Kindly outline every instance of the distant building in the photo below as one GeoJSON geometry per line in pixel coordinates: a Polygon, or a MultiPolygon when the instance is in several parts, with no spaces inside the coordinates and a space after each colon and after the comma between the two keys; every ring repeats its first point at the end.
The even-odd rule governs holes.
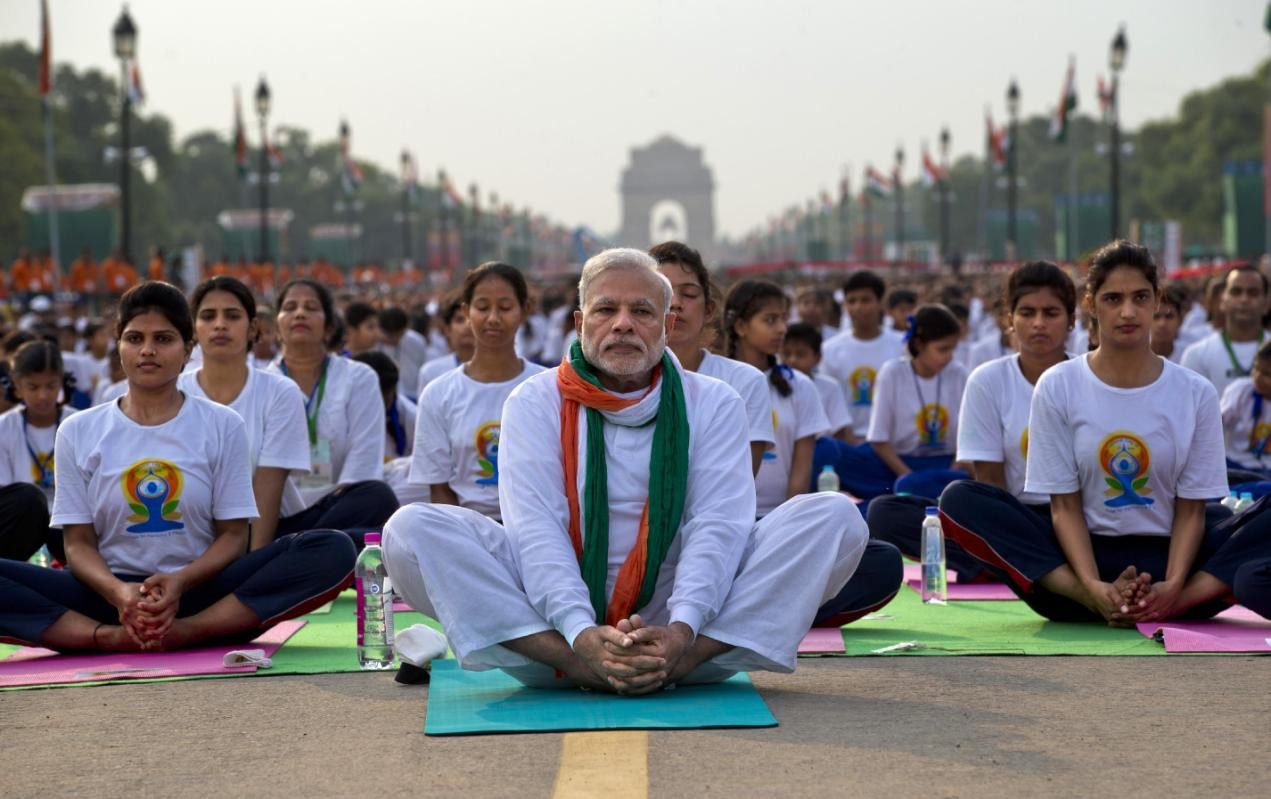
{"type": "Polygon", "coordinates": [[[622,197],[622,224],[618,241],[625,246],[645,248],[670,239],[682,241],[698,249],[708,262],[716,258],[716,240],[713,201],[714,182],[711,169],[703,163],[702,149],[688,146],[669,135],[664,135],[645,147],[632,148],[630,165],[623,171],[620,188],[622,197]]]}

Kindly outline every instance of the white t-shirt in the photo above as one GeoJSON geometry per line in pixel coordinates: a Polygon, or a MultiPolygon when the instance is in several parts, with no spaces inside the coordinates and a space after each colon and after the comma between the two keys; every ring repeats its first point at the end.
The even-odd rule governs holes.
{"type": "Polygon", "coordinates": [[[94,400],[94,405],[99,405],[111,402],[127,393],[128,384],[126,378],[112,383],[104,384],[100,382],[94,400]]]}
{"type": "Polygon", "coordinates": [[[972,371],[981,365],[993,360],[1010,355],[1014,350],[1011,346],[1002,344],[1000,334],[995,327],[992,336],[982,339],[971,346],[969,360],[967,364],[968,371],[972,371]]]}
{"type": "MultiPolygon", "coordinates": [[[[249,458],[253,476],[258,466],[286,469],[298,477],[309,474],[311,467],[303,397],[295,382],[275,371],[264,371],[249,367],[247,381],[236,398],[227,406],[243,420],[247,434],[249,458]]],[[[188,395],[211,401],[198,381],[200,367],[194,371],[181,373],[177,386],[188,395]]],[[[296,486],[290,478],[284,486],[279,508],[303,508],[303,502],[296,486]]]]}
{"type": "Polygon", "coordinates": [[[885,331],[872,340],[859,340],[850,332],[842,333],[824,344],[819,372],[836,380],[841,386],[853,418],[853,434],[864,437],[868,432],[870,416],[879,371],[886,362],[905,355],[906,344],[894,334],[885,331]]]}
{"type": "Polygon", "coordinates": [[[1231,342],[1231,349],[1235,357],[1235,364],[1224,343],[1223,333],[1215,332],[1187,347],[1183,354],[1181,364],[1186,367],[1200,374],[1213,384],[1217,392],[1221,396],[1230,382],[1235,379],[1249,374],[1261,339],[1248,342],[1231,342]]]}
{"type": "MultiPolygon", "coordinates": [[[[687,623],[695,632],[716,617],[728,593],[754,523],[754,503],[744,410],[736,392],[722,383],[694,373],[682,374],[689,429],[688,470],[683,520],[663,562],[655,597],[668,590],[669,622],[687,623]]],[[[527,597],[538,613],[571,644],[582,630],[597,623],[567,530],[569,512],[563,484],[560,425],[561,400],[554,369],[531,377],[515,389],[505,405],[503,423],[504,466],[500,489],[503,517],[527,597]]],[[[640,517],[648,498],[651,445],[656,425],[626,426],[608,422],[604,426],[609,506],[609,564],[606,596],[610,596],[620,568],[636,541],[640,517]]],[[[582,514],[586,513],[585,475],[587,427],[586,414],[580,411],[579,494],[582,514]]]]}
{"type": "MultiPolygon", "coordinates": [[[[407,328],[397,344],[380,343],[376,348],[388,355],[398,367],[400,376],[416,376],[427,360],[428,344],[424,337],[415,330],[407,328]]],[[[412,402],[418,395],[415,386],[409,384],[408,380],[402,379],[399,383],[399,387],[412,402]]]]}
{"type": "Polygon", "coordinates": [[[773,420],[773,408],[766,375],[751,365],[729,358],[719,356],[706,351],[696,373],[719,379],[728,384],[741,396],[746,409],[750,441],[765,444],[765,452],[775,444],[773,420]]]}
{"type": "Polygon", "coordinates": [[[1028,436],[1029,410],[1034,388],[1023,376],[1017,354],[989,361],[972,371],[967,380],[958,418],[957,460],[966,462],[979,461],[1003,464],[1007,490],[1025,503],[1042,504],[1049,501],[1049,495],[1031,494],[1024,491],[1028,436]]]}
{"type": "Polygon", "coordinates": [[[1220,404],[1226,448],[1226,457],[1247,469],[1266,470],[1271,467],[1271,401],[1264,400],[1260,403],[1255,403],[1255,391],[1252,377],[1242,377],[1232,381],[1222,395],[1220,404]]]}
{"type": "Polygon", "coordinates": [[[214,520],[249,519],[258,516],[252,489],[246,430],[240,417],[231,409],[188,395],[174,418],[160,425],[144,426],[129,419],[114,401],[73,415],[59,427],[56,445],[56,491],[51,525],[92,524],[98,539],[98,549],[111,572],[138,575],[177,571],[204,553],[215,537],[214,520]]]}
{"type": "MultiPolygon", "coordinates": [[[[284,493],[281,513],[284,517],[293,515],[312,506],[339,486],[370,480],[381,480],[383,476],[384,444],[386,425],[385,410],[377,375],[368,365],[339,356],[328,356],[326,384],[319,404],[315,384],[314,396],[306,400],[307,414],[316,414],[317,443],[309,442],[311,473],[302,477],[291,476],[290,480],[298,490],[299,505],[295,505],[288,492],[284,493]]],[[[283,373],[281,358],[270,366],[270,371],[283,373]]]]}
{"type": "Polygon", "coordinates": [[[55,435],[62,422],[75,413],[75,409],[68,406],[62,406],[58,424],[41,428],[24,424],[24,406],[20,405],[0,414],[0,487],[16,483],[32,483],[43,490],[49,502],[53,502],[55,482],[55,435]]]}
{"type": "Polygon", "coordinates": [[[872,412],[866,439],[871,443],[890,442],[898,455],[933,455],[953,452],[958,434],[958,414],[967,377],[966,369],[955,362],[950,362],[941,373],[929,378],[918,377],[909,357],[899,357],[884,364],[878,375],[872,412]]]}
{"type": "Polygon", "coordinates": [[[461,365],[457,355],[447,353],[424,363],[419,369],[417,377],[417,390],[416,397],[422,397],[423,391],[429,383],[447,372],[461,365]]]}
{"type": "Polygon", "coordinates": [[[764,453],[756,479],[757,516],[762,517],[787,500],[793,452],[796,441],[805,437],[825,435],[830,429],[816,386],[809,377],[797,371],[781,365],[772,368],[783,369],[792,388],[790,396],[783,397],[767,378],[775,442],[775,447],[764,453]]]}
{"type": "Polygon", "coordinates": [[[410,483],[425,485],[446,484],[455,492],[460,505],[499,520],[499,454],[502,411],[506,399],[519,384],[545,369],[523,358],[521,373],[511,380],[499,383],[481,383],[470,378],[462,367],[453,369],[430,383],[420,398],[410,476],[410,483]]]}
{"type": "Polygon", "coordinates": [[[834,379],[822,374],[815,374],[811,376],[818,391],[826,417],[829,423],[828,434],[833,435],[844,428],[851,428],[854,421],[848,408],[843,390],[840,384],[834,379]]]}
{"type": "Polygon", "coordinates": [[[1219,401],[1213,387],[1196,373],[1164,360],[1162,374],[1150,385],[1132,389],[1112,388],[1098,379],[1088,365],[1089,355],[1081,355],[1051,368],[1038,380],[1031,406],[1026,491],[1050,495],[1081,491],[1086,524],[1093,535],[1169,535],[1173,521],[1175,497],[1201,500],[1225,496],[1228,492],[1219,401]]]}

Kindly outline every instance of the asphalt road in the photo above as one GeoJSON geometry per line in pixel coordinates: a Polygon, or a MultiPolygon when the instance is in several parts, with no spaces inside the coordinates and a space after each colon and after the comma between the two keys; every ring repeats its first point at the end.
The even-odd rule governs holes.
{"type": "MultiPolygon", "coordinates": [[[[754,680],[781,726],[773,729],[650,732],[647,736],[647,768],[634,771],[642,782],[607,792],[607,799],[647,795],[655,797],[882,796],[1267,796],[1271,754],[1271,658],[895,657],[803,660],[795,675],[756,674],[754,680]]],[[[267,797],[280,796],[549,797],[558,786],[562,734],[432,738],[423,735],[427,688],[398,686],[388,674],[329,674],[0,693],[0,797],[133,796],[267,797]]]]}

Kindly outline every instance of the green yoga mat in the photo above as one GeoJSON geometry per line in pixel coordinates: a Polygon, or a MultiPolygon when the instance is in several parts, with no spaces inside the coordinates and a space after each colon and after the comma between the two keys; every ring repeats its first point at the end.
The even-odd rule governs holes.
{"type": "MultiPolygon", "coordinates": [[[[333,602],[330,609],[302,617],[308,623],[272,656],[273,667],[246,674],[219,674],[75,683],[72,687],[113,684],[209,679],[263,677],[294,674],[353,672],[360,671],[356,653],[356,597],[354,592],[346,591],[333,602]]],[[[436,622],[418,613],[397,612],[394,619],[396,628],[401,629],[417,623],[425,623],[440,630],[436,622]]],[[[40,685],[0,688],[0,691],[72,686],[40,685]]],[[[0,659],[19,648],[11,645],[0,646],[0,659]]]]}
{"type": "Polygon", "coordinates": [[[434,661],[429,689],[425,733],[432,736],[626,729],[692,729],[778,726],[776,721],[747,676],[741,673],[717,684],[679,687],[644,697],[626,697],[568,689],[561,690],[528,688],[500,671],[464,671],[454,660],[434,661]]]}
{"type": "Polygon", "coordinates": [[[971,601],[953,602],[943,606],[924,605],[917,593],[902,588],[896,598],[878,612],[844,627],[843,634],[846,652],[828,656],[895,655],[1013,655],[1153,656],[1166,654],[1162,645],[1133,629],[1112,628],[1096,623],[1062,623],[1049,621],[1034,613],[1023,601],[971,601]],[[916,644],[911,647],[886,648],[909,643],[916,644]]]}

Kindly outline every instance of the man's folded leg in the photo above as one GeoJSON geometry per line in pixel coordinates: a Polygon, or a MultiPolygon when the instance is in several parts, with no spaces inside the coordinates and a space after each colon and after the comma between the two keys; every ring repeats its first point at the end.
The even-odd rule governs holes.
{"type": "Polygon", "coordinates": [[[474,511],[456,506],[432,504],[414,504],[399,509],[384,526],[383,541],[386,568],[395,588],[412,607],[439,620],[460,663],[466,668],[480,669],[528,666],[535,662],[500,645],[503,642],[552,629],[532,606],[523,590],[505,528],[498,523],[474,511]]]}
{"type": "Polygon", "coordinates": [[[699,633],[736,648],[709,661],[713,667],[733,671],[767,670],[788,673],[794,670],[798,644],[808,631],[819,607],[838,593],[856,570],[868,540],[868,527],[853,502],[841,494],[827,492],[795,496],[756,523],[736,577],[717,617],[703,626],[699,633]]]}

